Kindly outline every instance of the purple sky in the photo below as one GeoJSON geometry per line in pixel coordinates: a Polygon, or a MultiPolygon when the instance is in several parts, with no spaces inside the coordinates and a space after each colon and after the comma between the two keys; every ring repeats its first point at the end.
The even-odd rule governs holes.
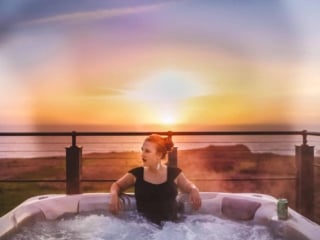
{"type": "Polygon", "coordinates": [[[292,1],[224,0],[146,1],[54,0],[1,0],[0,5],[0,86],[2,115],[0,119],[1,131],[13,126],[62,125],[68,124],[107,125],[120,130],[132,126],[136,129],[147,129],[151,126],[188,130],[211,129],[223,126],[257,126],[264,127],[281,126],[292,128],[320,130],[320,102],[319,66],[320,58],[320,33],[318,29],[320,1],[292,1]]]}

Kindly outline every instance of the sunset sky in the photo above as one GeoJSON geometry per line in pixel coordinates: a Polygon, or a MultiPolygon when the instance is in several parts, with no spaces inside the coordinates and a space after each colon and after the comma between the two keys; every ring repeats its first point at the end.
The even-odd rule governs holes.
{"type": "Polygon", "coordinates": [[[29,130],[47,129],[126,130],[184,130],[189,131],[204,130],[237,129],[320,130],[320,1],[314,0],[240,0],[139,0],[76,0],[0,0],[0,131],[29,130]]]}

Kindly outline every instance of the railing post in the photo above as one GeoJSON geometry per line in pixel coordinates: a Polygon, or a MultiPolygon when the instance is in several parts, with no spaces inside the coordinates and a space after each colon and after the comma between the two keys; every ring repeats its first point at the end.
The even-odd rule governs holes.
{"type": "Polygon", "coordinates": [[[177,149],[178,149],[177,147],[173,147],[173,149],[169,152],[168,153],[168,166],[175,167],[179,166],[178,165],[178,160],[177,151],[178,153],[177,149]]]}
{"type": "Polygon", "coordinates": [[[66,194],[77,194],[81,193],[80,183],[81,181],[82,155],[82,147],[78,147],[76,144],[76,132],[72,132],[72,146],[66,148],[66,194]]]}
{"type": "Polygon", "coordinates": [[[297,184],[296,199],[296,203],[297,211],[308,218],[313,220],[314,212],[314,146],[308,146],[306,138],[307,134],[305,130],[303,133],[303,145],[295,147],[296,160],[297,174],[297,184]]]}
{"type": "MultiPolygon", "coordinates": [[[[177,147],[173,147],[168,153],[168,166],[175,167],[179,166],[178,165],[178,164],[177,147]]],[[[168,131],[168,133],[167,134],[169,139],[172,140],[172,135],[173,135],[172,131],[168,131]]]]}

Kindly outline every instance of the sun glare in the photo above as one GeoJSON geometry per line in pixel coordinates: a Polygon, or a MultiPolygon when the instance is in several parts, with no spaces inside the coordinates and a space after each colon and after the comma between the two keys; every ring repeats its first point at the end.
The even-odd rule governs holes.
{"type": "Polygon", "coordinates": [[[137,81],[133,91],[131,91],[130,96],[136,99],[153,102],[175,102],[179,101],[193,97],[206,94],[208,93],[208,88],[200,83],[199,79],[191,72],[175,71],[170,71],[168,70],[155,73],[148,76],[143,79],[137,81]]]}
{"type": "Polygon", "coordinates": [[[168,115],[167,116],[163,116],[161,120],[162,124],[167,125],[171,125],[176,123],[176,119],[172,116],[168,115]]]}
{"type": "Polygon", "coordinates": [[[141,104],[148,107],[152,116],[152,121],[159,124],[168,125],[177,124],[178,121],[183,121],[181,114],[185,101],[195,97],[208,94],[209,88],[201,80],[199,76],[194,73],[186,71],[181,71],[168,70],[156,72],[136,81],[132,89],[127,92],[127,96],[132,101],[137,101],[141,104]]]}

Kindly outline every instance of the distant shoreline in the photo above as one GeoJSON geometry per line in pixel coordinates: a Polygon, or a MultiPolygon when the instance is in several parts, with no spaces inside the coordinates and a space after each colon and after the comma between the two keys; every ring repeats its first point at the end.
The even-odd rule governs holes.
{"type": "MultiPolygon", "coordinates": [[[[295,146],[302,144],[301,136],[174,136],[173,139],[176,147],[181,150],[204,148],[210,145],[234,145],[239,144],[246,145],[253,153],[266,152],[271,152],[283,155],[295,155],[295,146]]],[[[28,136],[22,137],[8,137],[2,136],[0,139],[0,160],[4,158],[25,158],[65,156],[65,149],[71,145],[71,137],[40,137],[42,136],[32,137],[28,136]]],[[[82,147],[83,154],[92,153],[102,153],[132,151],[140,151],[142,141],[144,140],[145,136],[103,136],[99,137],[85,136],[77,138],[77,145],[82,147]]]]}

